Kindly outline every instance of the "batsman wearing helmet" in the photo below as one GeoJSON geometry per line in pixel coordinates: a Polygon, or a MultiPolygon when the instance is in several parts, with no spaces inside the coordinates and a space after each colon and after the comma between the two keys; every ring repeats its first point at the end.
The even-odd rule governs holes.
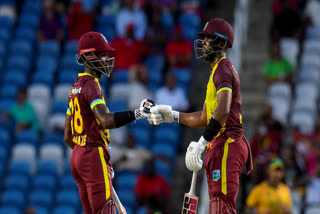
{"type": "Polygon", "coordinates": [[[85,214],[115,214],[115,205],[112,200],[111,169],[110,158],[107,146],[110,142],[108,129],[118,128],[136,120],[144,118],[149,115],[143,109],[150,107],[153,103],[146,100],[142,101],[140,108],[133,111],[129,111],[110,113],[108,109],[99,84],[99,79],[103,74],[109,77],[112,71],[114,63],[114,58],[112,54],[114,50],[103,35],[97,32],[88,32],[81,37],[78,44],[78,49],[77,60],[79,64],[84,65],[84,72],[78,74],[78,78],[71,87],[68,98],[68,105],[65,122],[65,129],[64,133],[66,142],[73,150],[71,158],[71,171],[78,186],[81,201],[85,214]]]}
{"type": "Polygon", "coordinates": [[[171,106],[163,105],[157,105],[151,109],[151,113],[159,113],[163,116],[158,120],[153,120],[154,125],[163,122],[178,122],[191,127],[206,127],[198,142],[192,141],[187,149],[185,160],[187,168],[191,171],[197,171],[201,169],[203,164],[201,157],[202,152],[206,149],[206,154],[204,162],[207,178],[210,201],[210,214],[236,214],[235,203],[238,191],[240,174],[244,166],[247,165],[247,172],[252,171],[251,151],[248,143],[243,134],[241,108],[240,82],[239,77],[233,65],[226,57],[228,48],[232,48],[234,35],[232,28],[228,22],[219,18],[213,18],[206,23],[202,32],[197,33],[203,38],[195,40],[194,44],[195,54],[197,59],[201,59],[210,64],[212,70],[207,85],[206,97],[202,111],[191,113],[185,113],[173,111],[171,106]]]}

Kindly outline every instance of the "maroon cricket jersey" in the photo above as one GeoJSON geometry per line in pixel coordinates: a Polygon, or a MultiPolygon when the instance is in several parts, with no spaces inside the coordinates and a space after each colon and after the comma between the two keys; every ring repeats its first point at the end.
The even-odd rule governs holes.
{"type": "Polygon", "coordinates": [[[239,77],[234,67],[230,61],[226,58],[222,57],[214,67],[211,74],[209,81],[208,80],[206,99],[207,119],[210,120],[217,106],[217,98],[219,93],[224,90],[232,91],[232,101],[228,117],[225,123],[220,131],[217,135],[216,138],[221,135],[226,135],[231,138],[236,139],[240,138],[243,134],[241,109],[241,105],[240,82],[239,77]]]}
{"type": "Polygon", "coordinates": [[[94,114],[92,110],[98,104],[105,104],[105,102],[100,86],[99,82],[97,78],[87,73],[79,73],[78,78],[72,86],[69,93],[68,100],[68,105],[67,114],[71,116],[71,121],[72,139],[74,143],[80,146],[102,146],[104,147],[109,144],[109,129],[104,129],[99,125],[99,121],[96,119],[94,114]]]}

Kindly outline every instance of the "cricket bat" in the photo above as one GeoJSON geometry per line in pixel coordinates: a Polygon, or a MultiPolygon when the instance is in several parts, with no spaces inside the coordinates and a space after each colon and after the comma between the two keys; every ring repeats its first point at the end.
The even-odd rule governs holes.
{"type": "Polygon", "coordinates": [[[118,196],[114,188],[112,188],[113,190],[113,198],[117,208],[119,214],[127,214],[127,213],[119,198],[118,197],[118,196]]]}
{"type": "Polygon", "coordinates": [[[184,198],[182,210],[182,214],[196,214],[197,210],[198,202],[198,198],[195,194],[197,179],[197,171],[193,171],[192,179],[191,184],[190,191],[184,195],[184,198]]]}

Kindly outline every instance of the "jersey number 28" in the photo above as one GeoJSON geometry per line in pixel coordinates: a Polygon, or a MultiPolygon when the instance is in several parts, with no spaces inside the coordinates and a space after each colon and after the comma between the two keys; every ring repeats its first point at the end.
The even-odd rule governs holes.
{"type": "Polygon", "coordinates": [[[72,135],[73,133],[74,135],[74,130],[79,134],[81,134],[82,133],[84,128],[83,127],[83,119],[82,119],[80,107],[79,102],[77,96],[76,98],[75,96],[74,101],[71,99],[70,98],[69,107],[71,111],[71,115],[73,115],[73,120],[71,120],[72,135]]]}

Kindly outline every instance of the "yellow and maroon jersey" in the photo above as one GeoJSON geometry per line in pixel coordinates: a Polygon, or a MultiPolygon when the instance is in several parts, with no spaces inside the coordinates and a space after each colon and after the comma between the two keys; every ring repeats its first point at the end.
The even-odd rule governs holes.
{"type": "Polygon", "coordinates": [[[239,77],[234,67],[230,61],[226,57],[222,57],[216,64],[213,68],[207,85],[206,99],[205,101],[207,113],[207,118],[208,122],[212,117],[215,110],[217,106],[217,97],[220,92],[224,90],[232,91],[232,101],[228,118],[220,131],[216,137],[220,135],[226,135],[232,139],[236,139],[242,136],[243,132],[242,123],[241,107],[241,103],[240,82],[239,77]]]}
{"type": "Polygon", "coordinates": [[[92,145],[93,146],[105,146],[109,144],[109,130],[107,129],[104,130],[99,124],[99,122],[96,118],[92,110],[98,104],[105,104],[105,102],[98,79],[91,75],[87,73],[79,73],[78,78],[72,86],[69,93],[68,100],[68,105],[67,114],[71,116],[71,121],[72,139],[74,143],[80,146],[92,145]]]}

